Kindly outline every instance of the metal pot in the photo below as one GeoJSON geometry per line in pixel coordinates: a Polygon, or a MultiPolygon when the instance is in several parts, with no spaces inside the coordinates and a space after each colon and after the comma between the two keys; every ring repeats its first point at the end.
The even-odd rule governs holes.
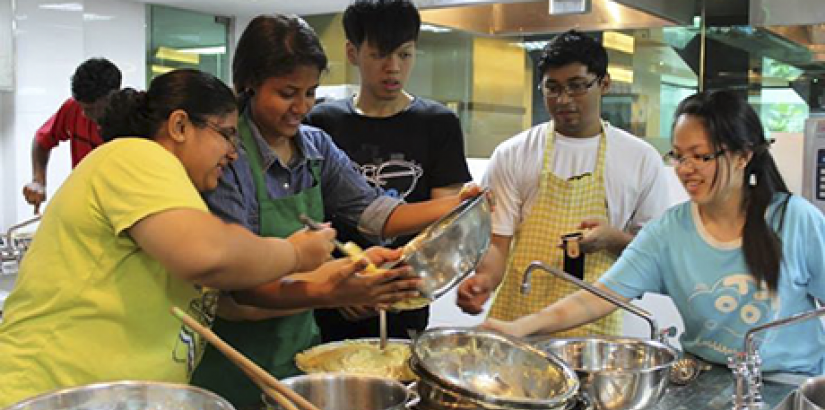
{"type": "Polygon", "coordinates": [[[556,357],[536,349],[520,340],[491,331],[463,328],[441,328],[428,330],[417,337],[413,344],[411,368],[420,379],[418,389],[423,404],[435,407],[502,410],[565,409],[576,395],[579,387],[579,380],[571,368],[556,357]]]}
{"type": "Polygon", "coordinates": [[[598,410],[638,410],[656,404],[665,392],[671,367],[678,358],[678,351],[660,342],[647,340],[610,338],[579,338],[577,339],[553,339],[535,344],[538,348],[555,355],[575,369],[581,383],[580,391],[586,394],[598,410]]]}
{"type": "MultiPolygon", "coordinates": [[[[312,374],[292,377],[281,381],[286,385],[315,405],[323,410],[403,410],[418,403],[416,397],[401,383],[392,379],[372,376],[337,374],[312,374]]],[[[268,410],[284,410],[272,399],[264,395],[263,399],[268,410]]]]}
{"type": "Polygon", "coordinates": [[[227,401],[216,394],[194,386],[155,382],[135,381],[116,382],[95,384],[54,391],[29,399],[7,408],[4,410],[99,410],[122,409],[184,410],[234,410],[233,406],[227,401]]]}
{"type": "Polygon", "coordinates": [[[811,378],[804,382],[798,389],[796,395],[795,409],[800,410],[821,410],[825,409],[825,376],[821,376],[819,377],[811,378]]]}

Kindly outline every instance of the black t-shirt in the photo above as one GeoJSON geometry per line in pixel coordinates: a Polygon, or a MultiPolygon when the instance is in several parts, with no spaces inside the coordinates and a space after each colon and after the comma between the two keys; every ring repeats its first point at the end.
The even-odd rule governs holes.
{"type": "MultiPolygon", "coordinates": [[[[457,116],[441,104],[416,97],[406,109],[390,117],[374,118],[358,114],[351,99],[332,101],[317,105],[306,118],[306,122],[327,132],[338,146],[353,160],[353,164],[373,185],[381,187],[386,193],[412,203],[431,199],[431,189],[467,182],[471,179],[464,153],[463,134],[457,116]]],[[[337,310],[320,309],[314,312],[325,342],[364,337],[378,337],[378,319],[374,318],[352,323],[345,320],[337,310]]],[[[409,338],[408,330],[423,331],[428,323],[429,309],[423,308],[390,315],[388,319],[388,335],[395,338],[409,338]]],[[[350,225],[336,222],[334,215],[327,215],[337,230],[341,241],[353,241],[364,247],[372,245],[350,225]]],[[[403,246],[412,236],[398,238],[389,247],[403,246]]]]}
{"type": "MultiPolygon", "coordinates": [[[[441,104],[423,98],[415,98],[406,109],[390,117],[378,118],[364,116],[357,112],[351,99],[326,102],[315,107],[307,117],[306,122],[327,132],[338,146],[353,160],[354,164],[372,185],[382,188],[387,194],[411,203],[429,200],[432,189],[467,182],[471,180],[464,153],[463,136],[459,120],[455,114],[441,104]]],[[[332,220],[342,240],[351,240],[363,246],[371,245],[351,227],[336,223],[332,220]]],[[[391,246],[395,247],[405,244],[411,237],[397,239],[391,246]]]]}

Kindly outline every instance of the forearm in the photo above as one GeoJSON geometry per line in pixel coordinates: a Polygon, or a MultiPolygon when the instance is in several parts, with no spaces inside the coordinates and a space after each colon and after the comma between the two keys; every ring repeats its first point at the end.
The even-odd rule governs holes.
{"type": "Polygon", "coordinates": [[[383,229],[383,236],[388,237],[393,237],[402,235],[413,234],[419,232],[459,205],[459,198],[456,194],[423,202],[413,203],[407,203],[397,206],[390,215],[383,229]]]}
{"type": "Polygon", "coordinates": [[[331,307],[332,303],[329,299],[327,290],[324,283],[306,279],[303,273],[286,277],[252,289],[242,290],[232,292],[233,297],[238,304],[253,306],[260,308],[284,310],[309,309],[331,307]]]}
{"type": "Polygon", "coordinates": [[[231,321],[257,321],[280,317],[291,316],[306,311],[306,309],[271,309],[261,308],[249,305],[238,303],[231,294],[226,294],[221,296],[217,314],[223,319],[231,321]]]}
{"type": "MultiPolygon", "coordinates": [[[[516,322],[525,336],[539,333],[553,333],[570,329],[599,319],[616,310],[616,306],[585,290],[580,290],[549,306],[536,313],[520,318],[516,322]]],[[[602,284],[595,285],[602,290],[606,289],[602,284]]]]}
{"type": "Polygon", "coordinates": [[[511,237],[501,237],[493,234],[492,243],[487,252],[479,263],[474,275],[486,277],[492,289],[496,289],[502,281],[506,271],[507,259],[509,253],[509,249],[511,237]]]}
{"type": "Polygon", "coordinates": [[[206,212],[192,209],[174,209],[147,216],[129,229],[129,233],[142,249],[158,261],[173,274],[181,278],[207,287],[226,290],[247,289],[272,281],[293,272],[298,264],[296,252],[292,244],[284,239],[258,237],[239,225],[229,224],[206,212]]]}
{"type": "Polygon", "coordinates": [[[47,167],[50,156],[50,150],[44,150],[37,142],[35,138],[32,143],[31,153],[32,167],[32,181],[38,182],[45,186],[47,174],[47,167]]]}

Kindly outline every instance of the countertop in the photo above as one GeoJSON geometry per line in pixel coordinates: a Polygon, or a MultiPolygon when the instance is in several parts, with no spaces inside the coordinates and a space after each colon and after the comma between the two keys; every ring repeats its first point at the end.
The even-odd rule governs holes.
{"type": "MultiPolygon", "coordinates": [[[[665,395],[656,406],[649,409],[653,410],[732,410],[732,400],[734,393],[734,386],[732,373],[728,368],[714,365],[711,370],[704,372],[695,380],[687,386],[670,386],[665,395]]],[[[782,384],[769,381],[765,381],[762,390],[763,399],[766,405],[764,409],[773,409],[789,394],[799,386],[792,384],[782,384]]]]}

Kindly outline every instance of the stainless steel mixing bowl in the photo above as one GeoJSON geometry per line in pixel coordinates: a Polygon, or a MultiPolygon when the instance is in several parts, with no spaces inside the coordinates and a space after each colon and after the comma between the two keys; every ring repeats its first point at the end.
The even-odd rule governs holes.
{"type": "Polygon", "coordinates": [[[116,382],[94,384],[60,390],[45,394],[23,401],[4,410],[145,410],[235,410],[228,401],[213,393],[193,386],[155,382],[137,381],[116,382]]]}
{"type": "Polygon", "coordinates": [[[464,202],[420,233],[405,247],[401,261],[409,264],[415,273],[423,279],[420,289],[424,296],[432,300],[443,295],[473,271],[489,247],[491,238],[491,218],[490,205],[487,195],[483,194],[464,202]]]}
{"type": "MultiPolygon", "coordinates": [[[[297,376],[282,380],[282,382],[322,410],[405,410],[408,403],[412,405],[411,399],[412,395],[401,383],[391,379],[372,376],[336,374],[314,374],[297,376]]],[[[264,402],[269,410],[284,410],[272,399],[265,396],[264,402]]]]}
{"type": "Polygon", "coordinates": [[[669,372],[673,364],[678,358],[678,352],[671,347],[656,341],[634,339],[578,338],[576,339],[552,339],[534,344],[538,348],[555,355],[575,369],[581,383],[581,390],[593,401],[596,408],[602,410],[638,410],[657,403],[666,390],[669,372]]]}
{"type": "Polygon", "coordinates": [[[444,390],[461,399],[461,404],[475,405],[479,408],[498,409],[563,409],[578,392],[579,380],[571,368],[557,358],[539,350],[520,340],[494,332],[469,328],[435,328],[427,331],[418,336],[413,343],[411,362],[413,371],[418,375],[425,390],[435,391],[444,390]]]}

